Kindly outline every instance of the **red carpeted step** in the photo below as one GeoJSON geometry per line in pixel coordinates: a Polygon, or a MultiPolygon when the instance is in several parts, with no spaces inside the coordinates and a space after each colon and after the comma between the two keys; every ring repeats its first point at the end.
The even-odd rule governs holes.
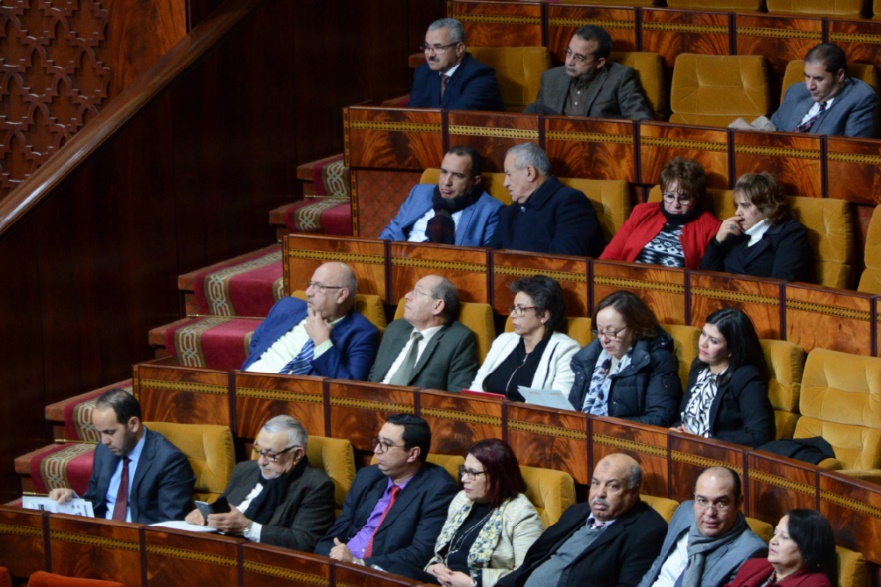
{"type": "Polygon", "coordinates": [[[20,475],[23,491],[45,494],[55,488],[70,487],[79,495],[83,495],[87,489],[92,467],[95,443],[75,442],[54,444],[15,458],[15,472],[20,475]]]}
{"type": "Polygon", "coordinates": [[[45,419],[53,424],[53,433],[55,438],[95,442],[99,441],[99,436],[91,423],[91,413],[97,398],[110,389],[119,388],[132,392],[132,379],[128,379],[45,406],[45,419]]]}
{"type": "Polygon", "coordinates": [[[344,236],[352,236],[353,230],[351,211],[351,202],[349,198],[324,197],[313,198],[276,208],[270,212],[270,224],[277,227],[277,234],[281,236],[293,232],[304,232],[344,236]]]}
{"type": "Polygon", "coordinates": [[[227,370],[239,369],[246,358],[251,335],[261,322],[261,318],[235,318],[210,316],[199,318],[186,318],[150,331],[150,344],[155,347],[162,345],[166,354],[176,356],[179,364],[183,366],[227,370]]]}

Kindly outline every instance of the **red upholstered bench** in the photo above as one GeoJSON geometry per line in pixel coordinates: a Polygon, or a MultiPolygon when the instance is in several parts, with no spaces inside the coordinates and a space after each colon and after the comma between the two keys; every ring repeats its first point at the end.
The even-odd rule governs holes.
{"type": "Polygon", "coordinates": [[[150,345],[158,350],[157,356],[176,356],[178,364],[183,366],[225,370],[239,369],[246,358],[251,335],[261,322],[262,318],[237,318],[211,316],[198,318],[186,318],[167,325],[152,329],[149,334],[150,345]]]}
{"type": "Polygon", "coordinates": [[[83,495],[87,489],[91,471],[96,443],[84,442],[71,442],[50,445],[17,457],[14,462],[16,472],[20,477],[23,491],[44,494],[58,487],[71,487],[79,495],[83,495]]]}
{"type": "Polygon", "coordinates": [[[270,224],[277,227],[279,237],[291,232],[305,232],[338,235],[353,235],[349,170],[345,167],[342,154],[338,154],[298,166],[297,177],[303,184],[304,200],[273,209],[270,213],[270,224]]]}

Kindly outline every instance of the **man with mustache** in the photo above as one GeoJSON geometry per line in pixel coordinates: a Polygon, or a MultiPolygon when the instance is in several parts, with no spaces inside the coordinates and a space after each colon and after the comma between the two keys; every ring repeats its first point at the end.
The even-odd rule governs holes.
{"type": "Polygon", "coordinates": [[[659,552],[666,533],[666,524],[661,516],[639,498],[643,472],[638,463],[627,455],[616,453],[605,457],[596,465],[590,487],[588,503],[576,504],[566,510],[557,523],[546,530],[530,548],[522,565],[497,583],[498,587],[605,586],[636,586],[659,552]]]}

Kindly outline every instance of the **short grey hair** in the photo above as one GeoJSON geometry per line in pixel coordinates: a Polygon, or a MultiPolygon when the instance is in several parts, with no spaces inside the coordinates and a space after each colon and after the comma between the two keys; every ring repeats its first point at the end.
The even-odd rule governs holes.
{"type": "Polygon", "coordinates": [[[450,280],[439,275],[440,279],[436,286],[432,289],[431,294],[432,298],[436,300],[441,300],[445,303],[441,316],[446,324],[450,324],[458,319],[460,311],[460,303],[457,288],[450,280]]]}
{"type": "Polygon", "coordinates": [[[268,433],[273,434],[283,432],[287,434],[288,438],[288,446],[300,446],[305,450],[307,449],[308,437],[308,433],[302,424],[295,418],[288,415],[279,415],[270,419],[263,425],[262,429],[268,433]]]}
{"type": "Polygon", "coordinates": [[[446,27],[450,32],[450,43],[466,43],[466,35],[465,30],[460,21],[452,18],[442,18],[431,23],[428,28],[429,33],[446,27]]]}
{"type": "Polygon", "coordinates": [[[342,285],[348,289],[350,295],[354,300],[354,296],[357,294],[358,288],[357,279],[354,270],[348,264],[340,263],[342,267],[342,285]]]}
{"type": "Polygon", "coordinates": [[[632,491],[641,487],[643,480],[643,473],[641,468],[639,464],[634,464],[631,468],[629,477],[627,481],[627,488],[632,491]]]}
{"type": "Polygon", "coordinates": [[[532,143],[523,143],[510,148],[506,154],[513,157],[513,162],[517,169],[523,169],[528,166],[534,167],[540,175],[549,176],[551,172],[551,165],[548,157],[544,150],[532,143]]]}

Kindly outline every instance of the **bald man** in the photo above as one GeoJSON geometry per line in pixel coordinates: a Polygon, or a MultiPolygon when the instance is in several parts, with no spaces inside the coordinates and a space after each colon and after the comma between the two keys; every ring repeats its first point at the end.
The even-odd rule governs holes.
{"type": "Polygon", "coordinates": [[[248,357],[242,367],[242,371],[304,375],[314,375],[340,379],[365,380],[375,359],[379,341],[379,330],[354,309],[357,282],[353,269],[344,263],[330,262],[317,267],[306,287],[307,302],[291,297],[284,298],[275,304],[267,317],[252,335],[248,357]]]}
{"type": "Polygon", "coordinates": [[[559,521],[544,532],[529,550],[522,565],[497,583],[499,587],[594,586],[636,586],[659,552],[667,529],[664,519],[640,499],[642,472],[638,463],[627,455],[616,453],[605,457],[596,466],[591,483],[588,502],[574,505],[565,511],[559,521]]]}

